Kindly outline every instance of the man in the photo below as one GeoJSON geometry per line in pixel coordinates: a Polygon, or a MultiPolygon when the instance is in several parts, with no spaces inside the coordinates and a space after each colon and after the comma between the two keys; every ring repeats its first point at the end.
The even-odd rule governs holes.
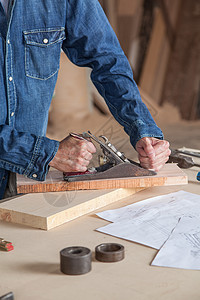
{"type": "Polygon", "coordinates": [[[170,153],[169,143],[163,140],[162,132],[155,124],[146,107],[142,102],[136,85],[133,79],[131,69],[115,35],[106,18],[100,5],[97,0],[45,0],[41,1],[31,0],[1,0],[0,11],[0,148],[0,197],[2,198],[9,180],[9,172],[23,174],[30,178],[40,181],[44,180],[50,165],[61,171],[85,171],[95,151],[95,146],[91,142],[81,141],[68,136],[60,143],[45,137],[48,118],[48,112],[57,78],[61,47],[72,62],[79,66],[85,66],[92,68],[91,79],[99,92],[104,98],[112,114],[130,137],[131,144],[138,150],[140,163],[143,167],[158,170],[165,164],[170,153]]]}

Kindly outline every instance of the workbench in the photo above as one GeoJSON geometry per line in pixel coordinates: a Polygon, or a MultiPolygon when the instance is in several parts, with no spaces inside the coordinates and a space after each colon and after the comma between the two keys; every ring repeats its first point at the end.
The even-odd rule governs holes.
{"type": "MultiPolygon", "coordinates": [[[[94,230],[109,223],[97,217],[94,212],[89,214],[55,228],[49,231],[45,231],[21,225],[0,221],[0,236],[12,242],[14,246],[14,250],[10,252],[0,252],[0,296],[13,291],[16,300],[53,300],[70,299],[77,300],[81,299],[94,300],[116,300],[120,299],[151,300],[189,300],[200,299],[200,271],[178,269],[149,266],[157,252],[155,249],[149,248],[135,243],[120,239],[97,232],[94,230]],[[111,263],[106,263],[98,262],[93,257],[92,267],[92,271],[84,275],[71,276],[62,274],[59,269],[59,253],[61,249],[70,246],[84,246],[89,248],[94,251],[95,246],[104,242],[114,242],[121,243],[125,248],[125,259],[119,262],[111,263]]],[[[196,176],[198,169],[194,168],[185,171],[189,179],[189,185],[177,186],[152,187],[141,191],[127,198],[100,209],[99,211],[116,208],[144,199],[181,190],[190,192],[200,194],[200,182],[196,181],[196,176]]]]}

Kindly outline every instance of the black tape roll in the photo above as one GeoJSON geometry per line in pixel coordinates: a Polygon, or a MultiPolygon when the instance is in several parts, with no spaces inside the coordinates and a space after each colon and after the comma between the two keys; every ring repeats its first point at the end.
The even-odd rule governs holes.
{"type": "Polygon", "coordinates": [[[60,251],[60,269],[62,273],[69,275],[79,275],[87,273],[91,270],[91,266],[92,256],[91,250],[85,247],[75,246],[71,247],[65,248],[64,249],[60,251]]]}
{"type": "Polygon", "coordinates": [[[97,246],[96,245],[95,252],[95,258],[100,261],[105,262],[116,262],[121,260],[124,259],[124,246],[120,244],[116,243],[104,243],[97,246]]]}

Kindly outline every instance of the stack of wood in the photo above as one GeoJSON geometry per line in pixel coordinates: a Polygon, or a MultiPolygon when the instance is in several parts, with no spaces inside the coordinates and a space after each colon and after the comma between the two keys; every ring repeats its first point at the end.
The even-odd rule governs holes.
{"type": "Polygon", "coordinates": [[[125,53],[128,57],[134,72],[134,77],[139,85],[153,100],[156,104],[161,105],[165,103],[170,103],[178,108],[181,114],[182,118],[189,120],[200,119],[200,50],[200,5],[199,0],[190,1],[188,0],[133,0],[101,0],[102,5],[106,11],[111,23],[117,34],[125,53]]]}
{"type": "Polygon", "coordinates": [[[176,30],[176,38],[169,62],[163,93],[162,102],[169,102],[177,106],[181,113],[183,119],[192,120],[200,119],[200,0],[182,0],[179,13],[179,19],[176,30]]]}

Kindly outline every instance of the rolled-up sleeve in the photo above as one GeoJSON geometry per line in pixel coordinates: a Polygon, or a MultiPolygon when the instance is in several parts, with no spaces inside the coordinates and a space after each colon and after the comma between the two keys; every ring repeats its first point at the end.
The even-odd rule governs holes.
{"type": "Polygon", "coordinates": [[[151,136],[163,139],[162,131],[158,128],[145,105],[142,101],[136,84],[134,80],[131,68],[128,61],[121,48],[117,38],[110,25],[98,1],[96,0],[75,0],[73,1],[67,0],[66,34],[67,37],[63,44],[63,49],[71,61],[76,65],[89,67],[92,69],[91,78],[98,91],[102,95],[115,119],[123,126],[126,132],[130,137],[131,142],[134,147],[137,141],[144,136],[151,136]]]}

